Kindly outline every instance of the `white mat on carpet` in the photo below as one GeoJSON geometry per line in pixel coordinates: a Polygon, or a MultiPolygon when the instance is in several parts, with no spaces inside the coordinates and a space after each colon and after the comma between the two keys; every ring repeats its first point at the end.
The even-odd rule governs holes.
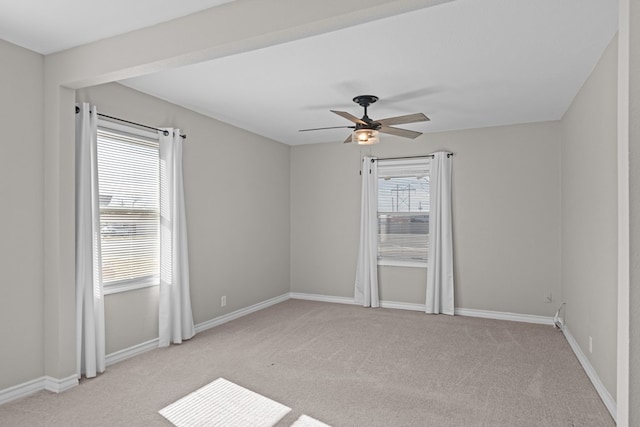
{"type": "Polygon", "coordinates": [[[177,427],[207,427],[211,426],[238,427],[272,427],[287,414],[291,409],[279,403],[224,379],[219,378],[162,409],[158,412],[177,427]]]}
{"type": "Polygon", "coordinates": [[[331,427],[331,426],[306,415],[301,415],[294,423],[291,427],[331,427]]]}

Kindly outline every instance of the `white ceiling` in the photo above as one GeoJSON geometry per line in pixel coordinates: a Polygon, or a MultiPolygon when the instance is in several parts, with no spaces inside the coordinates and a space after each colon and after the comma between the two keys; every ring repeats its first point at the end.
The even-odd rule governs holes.
{"type": "Polygon", "coordinates": [[[234,0],[182,0],[178,1],[164,0],[0,0],[0,38],[42,54],[48,54],[167,21],[232,1],[234,0]]]}
{"type": "MultiPolygon", "coordinates": [[[[126,85],[256,133],[290,145],[344,141],[348,129],[299,133],[297,129],[349,125],[346,120],[328,111],[335,108],[362,117],[362,109],[350,101],[355,95],[375,94],[382,99],[369,109],[369,116],[376,119],[422,111],[431,118],[431,122],[398,126],[425,132],[430,132],[560,119],[617,30],[617,0],[456,0],[444,4],[304,39],[194,65],[121,81],[126,85]]],[[[115,1],[91,2],[91,8],[78,0],[58,0],[46,2],[34,0],[0,0],[0,38],[46,53],[148,25],[171,18],[168,14],[147,18],[143,9],[156,10],[157,0],[115,1]],[[85,23],[99,4],[109,19],[99,19],[104,25],[85,25],[84,31],[66,31],[57,19],[45,25],[22,17],[46,4],[46,10],[38,16],[48,16],[72,3],[81,8],[73,14],[73,20],[85,23]],[[123,11],[135,7],[140,13],[127,15],[126,29],[117,25],[123,11]]],[[[169,9],[177,17],[227,1],[183,0],[169,9]]],[[[394,137],[382,135],[383,141],[394,137]]]]}
{"type": "Polygon", "coordinates": [[[346,120],[329,112],[330,108],[349,112],[361,118],[363,110],[350,99],[359,94],[377,95],[382,99],[369,109],[369,116],[375,119],[421,111],[431,118],[431,122],[400,126],[424,132],[430,132],[560,119],[617,30],[617,0],[458,0],[436,6],[305,39],[195,65],[123,81],[126,85],[251,131],[291,145],[343,141],[350,131],[346,129],[299,133],[298,129],[350,125],[346,120]]]}

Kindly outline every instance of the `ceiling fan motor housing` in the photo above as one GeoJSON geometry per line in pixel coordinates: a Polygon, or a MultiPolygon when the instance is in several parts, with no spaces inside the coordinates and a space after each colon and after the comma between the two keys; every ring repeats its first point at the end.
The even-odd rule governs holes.
{"type": "Polygon", "coordinates": [[[365,108],[379,100],[380,99],[376,96],[370,95],[361,95],[353,98],[353,102],[354,102],[361,106],[365,108]]]}

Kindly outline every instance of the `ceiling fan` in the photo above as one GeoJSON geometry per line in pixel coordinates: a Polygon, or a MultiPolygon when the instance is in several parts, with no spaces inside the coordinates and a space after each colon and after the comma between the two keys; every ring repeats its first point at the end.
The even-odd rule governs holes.
{"type": "Polygon", "coordinates": [[[361,145],[370,145],[379,142],[378,132],[414,139],[423,133],[410,130],[392,127],[391,125],[404,124],[431,120],[422,113],[418,113],[377,120],[373,120],[368,116],[367,111],[368,107],[380,99],[376,96],[370,95],[362,95],[354,97],[352,101],[364,108],[364,114],[362,118],[358,118],[346,112],[331,110],[330,111],[354,123],[356,125],[348,126],[341,126],[307,129],[303,129],[299,132],[344,128],[354,129],[353,133],[343,142],[345,143],[356,142],[361,145]]]}

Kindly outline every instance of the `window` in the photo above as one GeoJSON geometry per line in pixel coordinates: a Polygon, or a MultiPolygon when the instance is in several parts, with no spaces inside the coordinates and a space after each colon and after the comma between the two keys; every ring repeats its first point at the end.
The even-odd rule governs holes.
{"type": "Polygon", "coordinates": [[[98,153],[98,171],[100,210],[100,223],[102,258],[102,274],[105,294],[159,284],[159,143],[155,134],[113,124],[100,122],[97,139],[98,153]]]}
{"type": "Polygon", "coordinates": [[[412,266],[426,266],[428,251],[429,213],[430,205],[429,182],[429,159],[407,159],[403,160],[378,160],[378,264],[383,265],[412,266]]]}

